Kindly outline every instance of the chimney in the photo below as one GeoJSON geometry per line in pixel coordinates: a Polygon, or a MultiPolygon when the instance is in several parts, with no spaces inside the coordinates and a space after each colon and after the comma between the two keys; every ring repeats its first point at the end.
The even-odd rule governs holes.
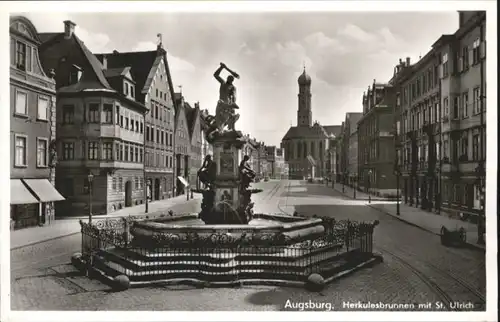
{"type": "Polygon", "coordinates": [[[409,66],[410,66],[410,57],[406,57],[406,65],[409,66]]]}
{"type": "Polygon", "coordinates": [[[68,39],[72,37],[74,33],[76,24],[69,20],[65,20],[67,21],[64,21],[64,29],[65,39],[68,39]]]}
{"type": "Polygon", "coordinates": [[[103,69],[107,69],[107,59],[106,55],[103,55],[102,57],[102,61],[103,69]]]}
{"type": "Polygon", "coordinates": [[[399,62],[400,65],[404,63],[403,62],[401,58],[400,57],[399,62]]]}
{"type": "Polygon", "coordinates": [[[113,54],[115,54],[115,55],[120,53],[116,50],[113,50],[113,54]]]}

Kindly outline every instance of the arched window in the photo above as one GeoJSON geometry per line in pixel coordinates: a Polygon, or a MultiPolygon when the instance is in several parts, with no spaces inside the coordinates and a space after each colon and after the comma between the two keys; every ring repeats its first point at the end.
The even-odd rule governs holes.
{"type": "Polygon", "coordinates": [[[297,142],[297,155],[299,159],[301,157],[301,153],[302,149],[301,142],[297,142]]]}
{"type": "Polygon", "coordinates": [[[303,142],[303,156],[304,160],[306,158],[308,153],[307,150],[307,143],[305,142],[303,142]]]}

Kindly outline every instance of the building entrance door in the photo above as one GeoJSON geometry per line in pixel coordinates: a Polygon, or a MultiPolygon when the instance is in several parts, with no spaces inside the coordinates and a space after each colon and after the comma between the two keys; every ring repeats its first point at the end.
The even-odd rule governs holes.
{"type": "Polygon", "coordinates": [[[132,205],[132,183],[130,180],[125,183],[125,207],[131,207],[132,205]]]}
{"type": "Polygon", "coordinates": [[[161,190],[160,179],[158,178],[155,179],[154,192],[154,200],[159,200],[160,198],[160,188],[161,190]]]}

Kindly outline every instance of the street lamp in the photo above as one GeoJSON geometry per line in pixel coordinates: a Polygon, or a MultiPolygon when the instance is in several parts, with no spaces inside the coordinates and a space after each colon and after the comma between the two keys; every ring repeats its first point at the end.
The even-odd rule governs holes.
{"type": "Polygon", "coordinates": [[[485,230],[483,221],[485,213],[485,202],[484,194],[485,194],[483,186],[484,186],[485,182],[484,174],[485,170],[483,162],[480,162],[476,169],[475,168],[478,178],[477,180],[479,188],[480,204],[480,210],[477,223],[478,227],[478,233],[477,244],[485,244],[484,236],[485,230]]]}
{"type": "Polygon", "coordinates": [[[353,178],[353,199],[356,199],[356,188],[357,176],[356,174],[353,178]]]}
{"type": "Polygon", "coordinates": [[[92,172],[89,172],[88,177],[88,181],[89,203],[89,224],[93,223],[92,222],[92,184],[94,176],[93,176],[92,172]]]}
{"type": "Polygon", "coordinates": [[[371,203],[371,191],[370,193],[371,187],[371,179],[372,171],[371,168],[368,172],[368,202],[371,203]]]}
{"type": "Polygon", "coordinates": [[[396,215],[400,216],[400,171],[400,167],[398,163],[396,163],[396,181],[397,187],[396,196],[397,200],[396,209],[396,215]]]}
{"type": "Polygon", "coordinates": [[[345,193],[345,173],[342,173],[342,193],[345,193]]]}

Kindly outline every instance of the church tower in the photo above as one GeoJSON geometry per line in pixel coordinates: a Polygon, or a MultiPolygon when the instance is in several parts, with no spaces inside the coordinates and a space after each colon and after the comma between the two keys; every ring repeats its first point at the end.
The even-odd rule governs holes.
{"type": "Polygon", "coordinates": [[[312,120],[311,97],[311,78],[306,72],[304,67],[303,73],[299,76],[298,81],[299,86],[298,103],[297,122],[297,126],[302,127],[312,127],[312,120]]]}

